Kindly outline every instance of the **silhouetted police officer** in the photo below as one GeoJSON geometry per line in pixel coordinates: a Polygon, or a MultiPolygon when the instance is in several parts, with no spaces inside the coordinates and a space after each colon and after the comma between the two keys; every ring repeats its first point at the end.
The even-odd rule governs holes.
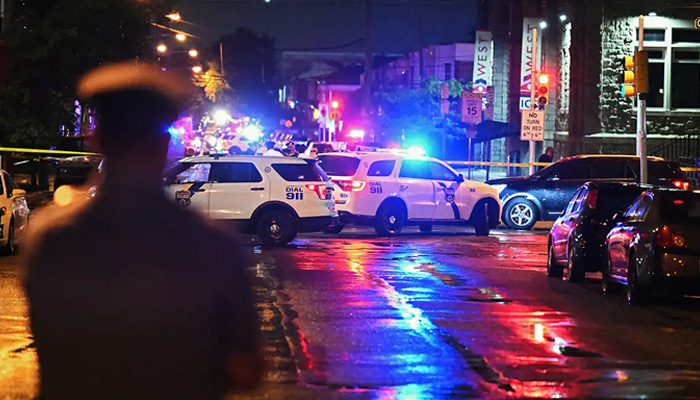
{"type": "Polygon", "coordinates": [[[256,384],[263,373],[252,294],[244,271],[244,257],[233,239],[167,199],[160,185],[169,141],[168,128],[193,93],[188,79],[149,66],[126,63],[103,66],[87,74],[79,83],[79,94],[98,111],[97,138],[104,156],[105,178],[93,199],[67,189],[56,193],[55,202],[36,217],[28,251],[25,282],[30,304],[31,323],[39,359],[41,379],[40,399],[209,399],[221,397],[228,389],[248,388],[256,384]]]}

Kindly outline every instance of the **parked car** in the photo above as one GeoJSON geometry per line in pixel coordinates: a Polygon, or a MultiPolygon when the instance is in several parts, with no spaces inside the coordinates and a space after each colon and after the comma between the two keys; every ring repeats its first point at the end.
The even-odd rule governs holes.
{"type": "Polygon", "coordinates": [[[30,211],[25,198],[25,191],[17,188],[13,179],[6,171],[0,170],[0,252],[4,255],[11,255],[16,253],[17,249],[17,244],[24,242],[30,211]]]}
{"type": "Polygon", "coordinates": [[[566,207],[552,227],[549,236],[547,274],[551,277],[563,277],[570,282],[578,282],[584,278],[586,272],[597,272],[602,269],[605,258],[605,242],[607,235],[615,224],[613,217],[618,213],[623,212],[645,189],[637,184],[608,182],[588,182],[580,187],[574,194],[566,207]]]}
{"type": "MultiPolygon", "coordinates": [[[[639,158],[634,156],[616,155],[581,155],[563,159],[528,177],[515,177],[491,180],[486,182],[498,190],[503,206],[502,221],[512,229],[531,229],[538,220],[554,220],[559,216],[569,200],[578,187],[588,181],[639,182],[639,158]]],[[[657,157],[648,157],[649,184],[665,187],[689,189],[690,181],[677,164],[657,157]]]]}
{"type": "Polygon", "coordinates": [[[674,294],[700,294],[700,192],[696,192],[668,189],[652,189],[643,193],[617,219],[619,223],[611,230],[606,239],[607,253],[607,264],[603,271],[602,289],[605,294],[613,293],[623,285],[626,289],[628,303],[632,305],[644,303],[652,293],[659,292],[674,294]]]}
{"type": "Polygon", "coordinates": [[[328,233],[339,233],[346,224],[371,225],[380,236],[397,236],[405,225],[418,225],[421,232],[431,232],[434,225],[472,225],[477,235],[488,235],[489,231],[499,224],[500,204],[495,189],[480,182],[469,181],[443,162],[437,159],[406,154],[399,152],[379,151],[375,152],[334,153],[319,155],[319,162],[336,186],[336,203],[340,216],[340,225],[330,228],[328,233]]]}
{"type": "Polygon", "coordinates": [[[53,187],[54,191],[64,184],[73,185],[81,185],[87,182],[92,172],[96,169],[100,162],[100,159],[96,157],[80,156],[75,156],[58,160],[56,167],[56,174],[53,187]]]}

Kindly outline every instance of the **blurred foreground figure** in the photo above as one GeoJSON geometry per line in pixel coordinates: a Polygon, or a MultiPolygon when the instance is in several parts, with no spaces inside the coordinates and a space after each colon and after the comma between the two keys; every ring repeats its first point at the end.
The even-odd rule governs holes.
{"type": "Polygon", "coordinates": [[[40,399],[215,399],[231,389],[245,389],[256,385],[262,373],[257,324],[252,295],[245,274],[245,258],[232,239],[166,199],[160,185],[169,141],[167,126],[174,121],[192,93],[187,79],[152,68],[129,63],[104,66],[89,73],[79,84],[79,92],[98,112],[98,141],[105,158],[105,179],[93,199],[62,193],[34,224],[28,254],[25,284],[30,303],[31,323],[39,359],[41,376],[40,399]]]}

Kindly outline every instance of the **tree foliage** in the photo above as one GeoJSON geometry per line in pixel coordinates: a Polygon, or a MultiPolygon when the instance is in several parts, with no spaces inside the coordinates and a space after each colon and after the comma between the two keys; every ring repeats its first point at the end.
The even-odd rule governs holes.
{"type": "Polygon", "coordinates": [[[13,60],[13,73],[0,89],[0,145],[51,146],[59,140],[62,129],[72,131],[76,121],[76,86],[80,76],[103,63],[132,59],[146,59],[153,53],[149,38],[152,30],[149,22],[157,16],[164,15],[169,6],[165,1],[83,0],[59,1],[51,0],[18,1],[14,11],[14,26],[6,40],[13,60]]]}
{"type": "Polygon", "coordinates": [[[377,124],[380,129],[382,140],[386,142],[409,144],[413,141],[419,141],[427,144],[436,151],[436,144],[441,141],[444,120],[447,124],[446,132],[449,139],[458,135],[464,135],[464,130],[461,126],[459,110],[460,98],[462,92],[470,88],[472,84],[465,84],[455,78],[446,82],[431,78],[424,81],[422,86],[417,88],[404,88],[384,90],[375,94],[375,103],[381,107],[381,114],[377,118],[377,124]],[[442,84],[448,84],[450,91],[450,112],[445,120],[440,112],[440,88],[442,84]]]}
{"type": "Polygon", "coordinates": [[[197,87],[203,88],[205,96],[211,103],[227,102],[231,88],[227,81],[224,78],[219,70],[218,63],[216,62],[208,62],[208,69],[198,74],[194,74],[193,81],[197,87]]]}

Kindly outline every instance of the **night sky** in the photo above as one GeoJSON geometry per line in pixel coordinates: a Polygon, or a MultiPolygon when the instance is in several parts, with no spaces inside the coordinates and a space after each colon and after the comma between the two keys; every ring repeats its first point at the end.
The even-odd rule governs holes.
{"type": "MultiPolygon", "coordinates": [[[[184,19],[200,26],[190,26],[187,30],[213,40],[242,26],[247,27],[258,33],[268,34],[277,40],[277,49],[310,50],[338,46],[362,39],[364,30],[364,7],[361,2],[349,0],[270,0],[269,4],[261,0],[179,0],[177,9],[184,19]]],[[[373,50],[377,53],[405,53],[419,48],[419,25],[422,18],[424,45],[472,41],[476,14],[475,0],[373,0],[372,33],[373,50]]],[[[359,42],[351,46],[329,51],[339,51],[362,52],[363,44],[359,42]]]]}

